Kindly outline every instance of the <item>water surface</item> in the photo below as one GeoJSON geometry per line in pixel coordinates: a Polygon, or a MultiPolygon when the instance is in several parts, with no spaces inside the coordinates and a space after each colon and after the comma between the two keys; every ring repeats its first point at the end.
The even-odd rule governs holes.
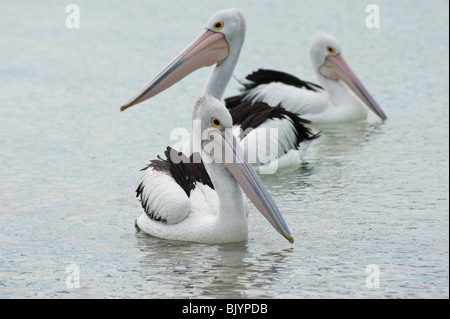
{"type": "MultiPolygon", "coordinates": [[[[2,1],[0,28],[0,204],[0,297],[7,298],[448,298],[449,198],[449,147],[448,1],[378,1],[381,16],[379,29],[367,29],[364,1],[301,1],[228,1],[226,7],[239,7],[247,14],[247,36],[235,74],[238,79],[260,67],[284,70],[311,81],[317,81],[309,60],[308,48],[312,35],[320,29],[339,38],[348,62],[390,117],[383,124],[371,113],[367,121],[314,128],[323,132],[321,138],[312,144],[301,166],[261,176],[282,212],[296,241],[293,246],[283,239],[252,206],[250,214],[248,243],[209,245],[165,241],[135,232],[134,220],[142,212],[134,192],[141,176],[139,170],[169,145],[172,127],[190,127],[192,107],[210,70],[204,68],[150,101],[120,113],[118,108],[200,33],[209,15],[224,7],[222,1],[168,1],[78,1],[81,20],[80,29],[67,29],[65,4],[58,1],[2,1]],[[79,268],[80,288],[70,288],[66,282],[71,264],[79,268]],[[365,284],[371,264],[379,270],[379,288],[365,284]]],[[[240,84],[232,79],[224,96],[236,93],[240,84]]]]}

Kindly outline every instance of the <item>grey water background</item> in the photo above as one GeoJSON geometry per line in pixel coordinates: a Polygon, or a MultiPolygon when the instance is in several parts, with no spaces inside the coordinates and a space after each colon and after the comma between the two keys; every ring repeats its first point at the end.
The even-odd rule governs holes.
{"type": "MultiPolygon", "coordinates": [[[[134,1],[72,1],[80,7],[80,29],[66,28],[65,1],[0,1],[0,169],[0,298],[449,298],[449,137],[449,32],[448,1],[268,1],[134,1]],[[247,37],[234,75],[239,79],[260,67],[286,71],[310,81],[317,81],[309,60],[309,43],[314,33],[319,30],[333,34],[340,42],[348,62],[390,118],[383,124],[371,113],[367,121],[318,127],[323,136],[312,144],[301,166],[261,176],[284,216],[296,241],[292,246],[275,232],[255,208],[251,206],[248,243],[212,245],[165,241],[135,232],[134,220],[142,211],[134,192],[141,175],[139,170],[171,144],[170,133],[174,127],[190,127],[191,109],[211,69],[202,69],[153,99],[121,113],[118,108],[202,31],[205,22],[216,10],[232,7],[242,8],[247,18],[247,37]],[[366,5],[376,3],[380,9],[380,28],[366,28],[366,5]],[[365,269],[379,269],[379,287],[365,284],[372,274],[365,269]],[[65,282],[74,275],[72,266],[79,270],[79,289],[65,282]]],[[[232,79],[224,96],[238,92],[239,83],[232,79]]]]}

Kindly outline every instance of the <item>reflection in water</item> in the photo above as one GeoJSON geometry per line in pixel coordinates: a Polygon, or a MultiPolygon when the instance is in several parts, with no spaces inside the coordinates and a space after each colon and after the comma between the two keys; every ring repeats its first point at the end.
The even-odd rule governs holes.
{"type": "Polygon", "coordinates": [[[342,188],[343,179],[342,170],[348,167],[348,160],[354,160],[357,165],[361,165],[361,159],[365,158],[364,152],[367,145],[370,145],[370,141],[375,138],[379,138],[384,132],[383,127],[385,123],[380,121],[372,123],[365,121],[359,121],[359,122],[327,124],[314,126],[314,129],[321,132],[321,136],[311,144],[306,155],[303,159],[302,163],[297,167],[290,167],[278,170],[274,175],[261,175],[263,182],[273,193],[276,196],[286,192],[301,195],[308,196],[308,192],[314,191],[318,183],[327,183],[326,189],[342,188]],[[329,169],[330,173],[325,180],[322,175],[320,180],[315,179],[316,175],[329,169]]]}
{"type": "Polygon", "coordinates": [[[183,242],[175,242],[151,237],[143,233],[136,233],[137,247],[145,253],[141,263],[141,271],[149,297],[160,297],[217,298],[245,298],[252,297],[267,298],[271,297],[257,287],[267,287],[271,285],[279,274],[279,270],[284,267],[285,260],[291,250],[270,252],[259,255],[253,253],[246,242],[229,244],[211,245],[183,242]],[[249,291],[258,292],[257,296],[248,296],[249,291]]]}
{"type": "MultiPolygon", "coordinates": [[[[211,70],[206,68],[147,105],[122,113],[118,107],[171,57],[177,47],[199,31],[207,17],[218,9],[214,1],[190,0],[188,11],[176,1],[129,1],[115,4],[116,10],[105,10],[104,2],[89,2],[89,23],[74,31],[64,27],[64,10],[53,1],[1,1],[2,24],[14,26],[1,35],[0,61],[8,61],[1,73],[0,142],[0,298],[178,298],[214,297],[325,298],[448,298],[449,228],[448,58],[448,1],[441,1],[439,7],[415,0],[415,6],[405,6],[403,1],[381,1],[393,19],[375,32],[363,32],[365,12],[354,0],[337,7],[331,1],[309,2],[308,14],[302,16],[303,28],[298,28],[298,39],[287,44],[287,36],[294,25],[282,22],[294,19],[303,6],[303,1],[290,1],[274,9],[271,1],[239,1],[239,7],[248,15],[249,35],[234,73],[240,80],[258,67],[279,69],[315,81],[310,65],[307,43],[319,26],[340,17],[334,34],[346,44],[347,57],[388,114],[389,119],[383,123],[370,113],[368,121],[314,127],[322,135],[311,146],[300,166],[261,176],[289,226],[296,243],[291,247],[250,204],[249,242],[232,245],[204,245],[166,241],[134,233],[133,220],[143,211],[134,191],[141,177],[140,169],[168,145],[171,128],[189,126],[193,104],[211,70]],[[82,289],[68,291],[65,268],[70,262],[80,265],[82,289]],[[365,267],[370,264],[377,264],[381,270],[380,289],[367,289],[365,267]],[[410,71],[418,67],[425,76],[413,77],[410,71]],[[170,32],[181,23],[183,32],[170,32]],[[273,32],[275,24],[284,30],[273,32]],[[26,23],[16,23],[19,15],[26,23]],[[150,34],[143,30],[162,30],[150,34]],[[269,19],[275,23],[257,23],[269,19]]],[[[224,96],[235,95],[240,85],[233,80],[224,96]]]]}
{"type": "Polygon", "coordinates": [[[314,158],[324,158],[323,154],[327,154],[326,158],[343,158],[348,153],[354,153],[362,150],[368,143],[374,135],[377,135],[383,132],[382,128],[386,123],[380,121],[376,122],[358,121],[359,122],[343,123],[338,123],[318,125],[313,127],[321,131],[321,137],[312,144],[308,153],[308,158],[312,156],[314,158]]]}

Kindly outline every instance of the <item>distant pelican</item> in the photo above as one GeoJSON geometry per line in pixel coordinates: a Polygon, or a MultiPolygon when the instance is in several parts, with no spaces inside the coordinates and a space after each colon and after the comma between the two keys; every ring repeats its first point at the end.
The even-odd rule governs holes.
{"type": "MultiPolygon", "coordinates": [[[[243,14],[237,9],[217,11],[207,22],[205,31],[201,34],[127,103],[121,107],[122,111],[131,106],[151,98],[199,68],[216,64],[204,86],[203,94],[208,94],[220,100],[231,77],[238,59],[245,36],[246,23],[243,14]]],[[[231,111],[235,134],[248,157],[256,160],[256,166],[263,165],[258,159],[264,158],[269,159],[271,165],[278,167],[297,165],[300,161],[311,141],[318,137],[318,134],[314,134],[302,124],[310,122],[281,107],[273,107],[263,102],[254,104],[247,102],[237,104],[231,111]],[[277,136],[269,136],[271,128],[277,130],[277,136]]],[[[189,148],[184,148],[185,153],[190,153],[189,148]]]]}
{"type": "Polygon", "coordinates": [[[255,103],[264,102],[272,106],[280,106],[285,109],[296,114],[313,123],[329,123],[362,120],[367,118],[366,105],[384,121],[388,118],[343,58],[339,44],[334,37],[319,31],[313,38],[310,50],[311,60],[320,82],[321,86],[301,80],[292,75],[277,71],[260,69],[247,76],[247,80],[252,81],[244,85],[243,91],[240,95],[231,97],[225,100],[227,108],[232,109],[246,102],[255,103]]]}
{"type": "Polygon", "coordinates": [[[251,201],[277,231],[293,244],[293,239],[283,218],[262,182],[250,164],[246,161],[241,149],[232,132],[232,117],[223,104],[210,96],[202,96],[196,103],[192,117],[193,121],[200,121],[202,134],[194,135],[194,142],[201,144],[201,162],[197,152],[188,157],[169,148],[165,152],[167,159],[158,158],[145,168],[143,178],[136,192],[145,211],[136,221],[136,226],[147,234],[164,239],[208,243],[225,243],[246,241],[248,237],[247,212],[246,202],[242,190],[247,194],[251,201]]]}

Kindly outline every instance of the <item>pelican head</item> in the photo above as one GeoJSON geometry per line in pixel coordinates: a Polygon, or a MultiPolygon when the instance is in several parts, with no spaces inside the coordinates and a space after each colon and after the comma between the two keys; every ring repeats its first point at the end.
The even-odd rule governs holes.
{"type": "Polygon", "coordinates": [[[227,129],[232,128],[233,124],[231,115],[228,110],[224,107],[222,103],[212,97],[207,95],[207,96],[200,97],[195,105],[192,115],[193,121],[200,121],[201,129],[204,136],[208,135],[209,131],[216,129],[227,129]]]}
{"type": "Polygon", "coordinates": [[[244,14],[240,10],[232,8],[232,9],[221,10],[212,15],[208,20],[205,26],[206,29],[212,32],[219,33],[223,35],[230,47],[240,46],[244,39],[246,27],[246,20],[244,14]]]}
{"type": "Polygon", "coordinates": [[[315,69],[320,75],[330,80],[337,81],[343,81],[351,91],[352,91],[377,115],[383,120],[387,120],[387,117],[381,108],[346,62],[342,55],[341,47],[336,39],[330,35],[319,31],[313,38],[310,49],[311,59],[315,69]]]}
{"type": "Polygon", "coordinates": [[[182,79],[186,76],[199,68],[214,65],[220,66],[226,59],[233,57],[231,64],[227,69],[229,73],[224,76],[222,83],[218,83],[223,91],[223,82],[228,82],[239,54],[245,35],[246,22],[243,13],[236,9],[220,10],[209,18],[205,26],[205,30],[158,74],[139,91],[131,100],[121,107],[121,112],[129,107],[144,101],[156,95],[182,79]]]}
{"type": "Polygon", "coordinates": [[[233,177],[255,206],[274,228],[290,242],[293,243],[293,239],[285,222],[275,203],[252,166],[248,163],[240,146],[232,132],[232,119],[230,114],[223,104],[211,96],[203,96],[198,99],[193,112],[193,119],[201,121],[201,125],[204,130],[201,140],[202,158],[205,162],[205,166],[208,170],[212,169],[209,163],[214,161],[215,165],[223,165],[226,169],[233,177]]]}
{"type": "Polygon", "coordinates": [[[316,70],[320,69],[320,67],[324,65],[328,56],[333,55],[338,55],[342,53],[341,47],[336,39],[332,36],[321,31],[318,31],[314,36],[311,43],[310,48],[311,60],[313,65],[316,70]]]}

